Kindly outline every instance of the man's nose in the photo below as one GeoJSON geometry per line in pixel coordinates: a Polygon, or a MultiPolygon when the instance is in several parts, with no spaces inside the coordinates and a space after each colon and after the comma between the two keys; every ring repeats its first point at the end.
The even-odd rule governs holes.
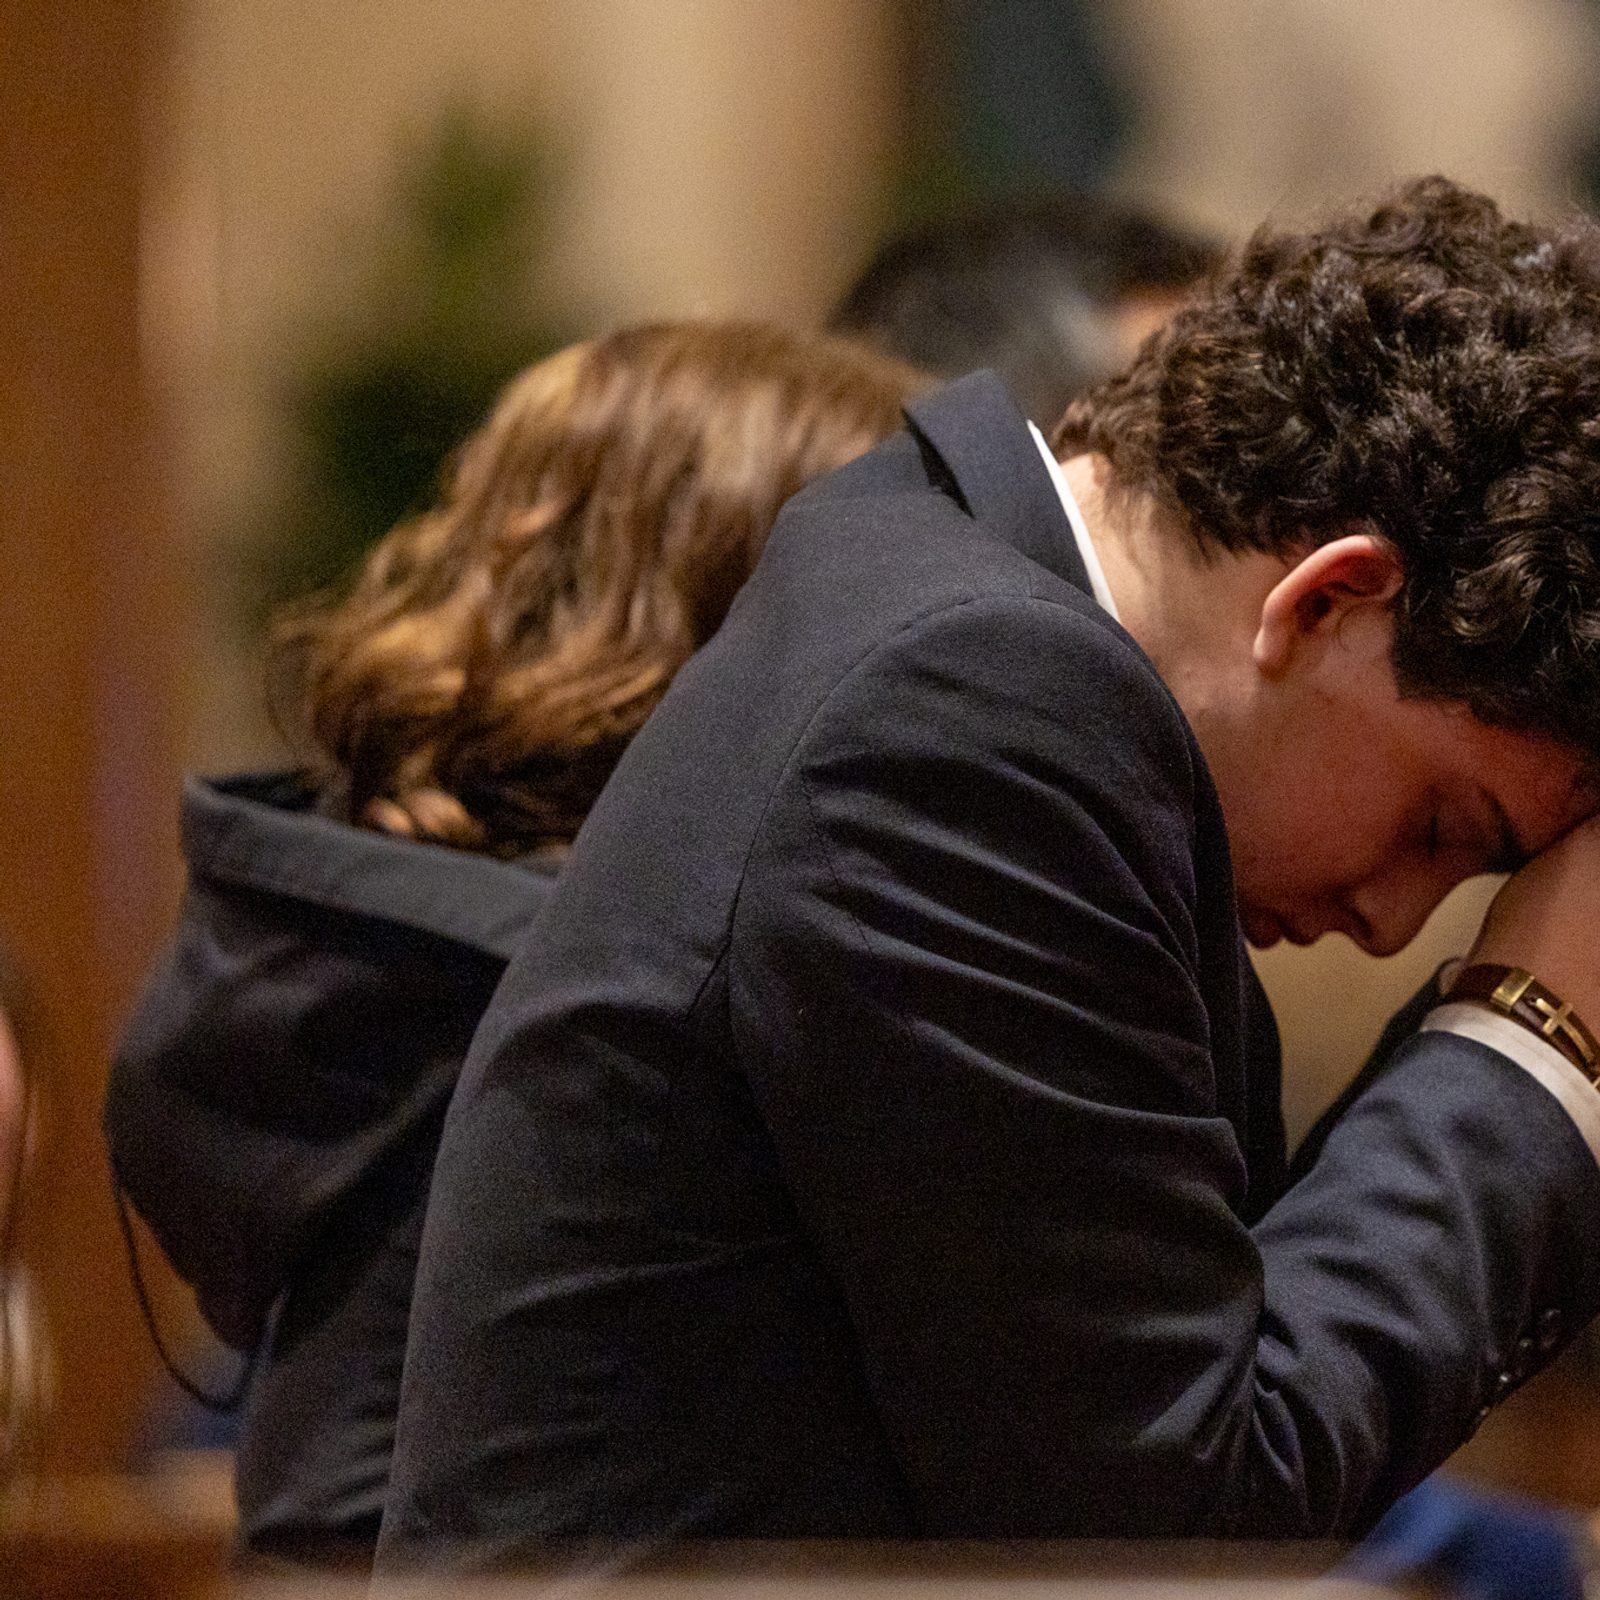
{"type": "Polygon", "coordinates": [[[1350,936],[1359,947],[1376,956],[1391,956],[1407,946],[1420,930],[1454,884],[1433,873],[1406,873],[1363,885],[1345,898],[1344,906],[1351,920],[1350,936]]]}

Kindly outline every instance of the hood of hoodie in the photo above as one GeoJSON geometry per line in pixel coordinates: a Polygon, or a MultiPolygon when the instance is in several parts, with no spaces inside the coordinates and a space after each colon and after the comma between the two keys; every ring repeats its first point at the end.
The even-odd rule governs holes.
{"type": "Polygon", "coordinates": [[[252,1348],[297,1262],[357,1187],[437,1135],[472,1034],[507,961],[531,929],[555,880],[551,867],[502,862],[352,827],[317,813],[314,793],[295,775],[269,774],[187,784],[181,819],[188,885],[175,937],[153,971],[113,1062],[104,1120],[115,1176],[221,1337],[238,1348],[252,1348]]]}

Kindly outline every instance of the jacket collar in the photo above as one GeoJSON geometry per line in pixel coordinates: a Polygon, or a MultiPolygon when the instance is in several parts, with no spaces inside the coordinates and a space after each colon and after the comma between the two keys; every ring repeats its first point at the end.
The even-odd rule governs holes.
{"type": "Polygon", "coordinates": [[[943,466],[967,510],[984,530],[1082,591],[1092,594],[1090,581],[1056,488],[1023,417],[1001,380],[992,372],[982,371],[963,377],[906,408],[912,434],[943,466]]]}
{"type": "Polygon", "coordinates": [[[317,813],[306,785],[293,773],[243,775],[223,780],[188,779],[181,808],[184,857],[194,877],[296,899],[326,909],[397,923],[508,959],[518,948],[554,886],[554,867],[503,861],[357,828],[317,813]]]}

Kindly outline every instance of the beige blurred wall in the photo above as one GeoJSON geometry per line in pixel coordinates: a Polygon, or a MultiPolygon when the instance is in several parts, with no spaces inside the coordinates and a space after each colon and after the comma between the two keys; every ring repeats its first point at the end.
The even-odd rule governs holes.
{"type": "Polygon", "coordinates": [[[537,122],[553,140],[560,178],[541,290],[572,306],[582,325],[689,314],[764,316],[814,322],[871,243],[897,120],[893,7],[876,0],[341,0],[188,0],[179,6],[165,121],[172,154],[146,226],[148,336],[179,436],[181,506],[204,635],[189,682],[189,765],[210,770],[273,757],[256,660],[242,653],[227,613],[227,576],[239,557],[227,531],[276,470],[282,448],[274,400],[297,337],[360,288],[363,229],[388,192],[400,147],[454,97],[537,122]]]}
{"type": "Polygon", "coordinates": [[[1489,191],[1514,210],[1539,211],[1569,203],[1575,144],[1592,133],[1600,99],[1600,23],[1587,0],[1099,0],[1109,42],[1143,109],[1142,125],[1118,175],[1121,185],[1206,225],[1237,234],[1272,213],[1294,215],[1373,194],[1402,177],[1436,170],[1489,191]]]}

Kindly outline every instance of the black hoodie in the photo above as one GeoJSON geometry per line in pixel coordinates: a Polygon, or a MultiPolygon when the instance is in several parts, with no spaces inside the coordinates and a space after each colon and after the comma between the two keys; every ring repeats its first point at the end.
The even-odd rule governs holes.
{"type": "Polygon", "coordinates": [[[313,791],[291,774],[188,784],[181,821],[189,884],[177,933],[152,975],[113,1065],[104,1122],[116,1177],[223,1340],[258,1353],[241,1435],[237,1485],[243,1542],[255,1552],[305,1559],[361,1558],[375,1539],[388,1473],[412,1281],[432,1162],[445,1109],[478,1017],[554,882],[550,867],[493,860],[354,828],[317,813],[313,791]]]}

